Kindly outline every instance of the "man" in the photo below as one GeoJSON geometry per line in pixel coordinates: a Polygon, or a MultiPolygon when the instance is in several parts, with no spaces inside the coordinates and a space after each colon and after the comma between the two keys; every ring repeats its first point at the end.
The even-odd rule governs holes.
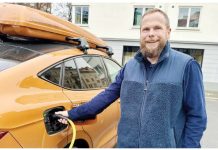
{"type": "MultiPolygon", "coordinates": [[[[107,89],[96,96],[89,102],[77,108],[68,111],[56,112],[74,120],[85,119],[92,117],[101,112],[118,98],[120,97],[121,101],[121,116],[118,128],[118,147],[147,147],[151,148],[166,147],[164,148],[173,147],[200,147],[200,142],[203,132],[206,128],[207,117],[206,116],[204,92],[202,80],[202,73],[199,64],[191,57],[187,55],[171,49],[168,41],[171,31],[168,16],[162,11],[158,9],[154,9],[146,13],[142,18],[140,33],[140,50],[120,71],[116,77],[116,79],[107,89]]],[[[60,120],[61,122],[66,123],[66,120],[60,120]]]]}

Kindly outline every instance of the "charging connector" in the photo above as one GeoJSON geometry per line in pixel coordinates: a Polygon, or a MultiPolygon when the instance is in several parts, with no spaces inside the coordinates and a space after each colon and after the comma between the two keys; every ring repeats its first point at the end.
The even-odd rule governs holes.
{"type": "Polygon", "coordinates": [[[72,135],[73,133],[71,143],[69,147],[70,148],[72,148],[74,144],[76,136],[76,128],[74,123],[68,118],[62,115],[58,114],[54,114],[53,117],[57,118],[58,120],[59,118],[67,120],[70,125],[71,125],[72,129],[72,135]]]}

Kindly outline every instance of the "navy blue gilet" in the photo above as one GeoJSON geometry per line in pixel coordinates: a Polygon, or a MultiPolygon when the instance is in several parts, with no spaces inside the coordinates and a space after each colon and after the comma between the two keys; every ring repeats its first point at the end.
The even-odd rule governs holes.
{"type": "Polygon", "coordinates": [[[186,64],[193,58],[189,56],[176,51],[170,48],[169,44],[168,42],[164,49],[165,53],[158,62],[155,70],[150,81],[147,81],[146,73],[146,69],[144,64],[144,60],[140,60],[135,57],[129,61],[126,65],[124,73],[124,78],[121,87],[120,95],[121,103],[121,118],[118,127],[118,147],[127,148],[162,148],[181,147],[182,140],[185,123],[185,117],[182,102],[183,104],[183,78],[186,64]]]}

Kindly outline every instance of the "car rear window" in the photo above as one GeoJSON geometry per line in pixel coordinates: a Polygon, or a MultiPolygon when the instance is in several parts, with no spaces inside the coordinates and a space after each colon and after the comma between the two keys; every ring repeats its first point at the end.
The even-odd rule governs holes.
{"type": "Polygon", "coordinates": [[[70,48],[74,47],[73,46],[69,44],[53,42],[49,42],[41,41],[43,42],[37,41],[38,42],[30,41],[11,41],[9,42],[0,42],[0,71],[1,71],[14,66],[22,62],[24,62],[31,59],[49,52],[67,49],[70,48]]]}
{"type": "Polygon", "coordinates": [[[0,57],[0,71],[2,71],[6,69],[14,66],[18,64],[19,64],[19,62],[11,60],[5,59],[1,59],[0,57]]]}

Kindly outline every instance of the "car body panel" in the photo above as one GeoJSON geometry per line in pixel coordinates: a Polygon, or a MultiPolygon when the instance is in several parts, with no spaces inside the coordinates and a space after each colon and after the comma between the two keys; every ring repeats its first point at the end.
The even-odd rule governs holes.
{"type": "MultiPolygon", "coordinates": [[[[70,109],[72,107],[72,103],[68,99],[63,93],[61,88],[51,84],[37,77],[28,77],[28,79],[22,79],[18,80],[17,84],[8,84],[7,88],[1,84],[1,89],[6,90],[0,95],[1,99],[8,100],[3,102],[1,108],[0,113],[1,118],[0,123],[0,128],[9,131],[15,137],[18,142],[19,140],[21,147],[64,147],[67,143],[67,130],[61,132],[52,136],[48,135],[45,129],[43,118],[43,112],[48,109],[59,106],[63,106],[67,109],[70,109]],[[53,144],[57,142],[57,145],[53,144]],[[13,87],[13,85],[18,85],[16,86],[13,87]],[[31,88],[31,90],[28,89],[31,88]]],[[[2,81],[3,79],[1,76],[0,78],[2,81]]],[[[3,80],[6,81],[6,79],[3,80]]]]}
{"type": "MultiPolygon", "coordinates": [[[[116,140],[117,129],[116,127],[118,123],[119,117],[119,112],[117,108],[118,102],[116,101],[113,103],[106,109],[101,113],[97,115],[97,119],[95,123],[86,123],[82,125],[84,130],[86,131],[93,140],[93,146],[96,147],[104,147],[108,141],[112,140],[115,138],[116,140]]],[[[104,90],[102,89],[98,89],[92,90],[86,91],[88,90],[82,91],[72,91],[65,89],[63,91],[70,99],[74,105],[75,108],[77,104],[78,106],[87,102],[93,98],[96,95],[102,91],[104,90]]],[[[107,147],[112,147],[114,146],[114,142],[112,145],[108,145],[107,147]]]]}
{"type": "MultiPolygon", "coordinates": [[[[91,138],[87,132],[84,132],[83,128],[82,130],[82,126],[81,123],[75,122],[76,126],[76,131],[77,129],[76,136],[76,140],[81,140],[81,139],[85,141],[86,141],[90,148],[93,148],[93,143],[91,138]],[[77,128],[79,127],[80,129],[77,128]]],[[[71,143],[73,134],[71,129],[69,127],[68,132],[68,143],[71,143]]]]}
{"type": "MultiPolygon", "coordinates": [[[[117,108],[118,103],[116,100],[113,104],[97,116],[97,120],[95,123],[91,123],[83,124],[83,128],[89,135],[93,141],[93,147],[113,147],[115,143],[111,142],[107,141],[112,141],[116,139],[117,130],[117,126],[119,118],[119,112],[117,108]],[[100,132],[96,132],[97,129],[100,132]]],[[[88,102],[89,101],[96,95],[105,89],[81,90],[83,91],[72,91],[67,89],[63,89],[63,91],[70,100],[71,100],[75,107],[88,102]]],[[[94,55],[98,54],[104,56],[101,52],[94,50],[90,50],[89,49],[88,54],[92,54],[94,55]]]]}
{"type": "MultiPolygon", "coordinates": [[[[59,106],[63,106],[68,110],[72,108],[77,104],[85,103],[86,102],[103,90],[103,89],[75,91],[64,89],[56,85],[50,83],[38,77],[36,74],[44,69],[49,67],[55,63],[65,59],[71,58],[73,56],[82,56],[83,54],[79,49],[72,49],[70,50],[58,51],[43,55],[19,64],[15,67],[10,68],[0,73],[0,82],[5,84],[0,85],[1,92],[0,99],[5,99],[4,103],[1,104],[0,114],[1,118],[0,123],[0,129],[9,130],[12,135],[19,141],[22,147],[63,147],[67,145],[72,134],[70,129],[67,129],[55,135],[49,135],[46,133],[43,121],[43,112],[48,109],[59,106]],[[25,68],[29,68],[28,71],[21,71],[25,68]],[[31,139],[27,136],[22,135],[31,135],[31,139]],[[39,130],[43,131],[39,135],[39,130]],[[51,60],[46,62],[42,60],[51,60]]],[[[77,132],[85,130],[87,134],[76,138],[83,138],[87,137],[91,138],[88,143],[95,147],[113,147],[114,143],[106,143],[111,140],[114,141],[116,137],[116,125],[118,120],[117,111],[117,103],[114,103],[107,109],[103,113],[99,114],[95,123],[82,124],[77,126],[77,132]],[[100,133],[95,131],[101,129],[100,133]],[[111,120],[116,120],[115,122],[111,122],[111,120]]],[[[98,51],[94,50],[90,50],[89,53],[94,55],[99,54],[106,55],[98,51]]]]}
{"type": "MultiPolygon", "coordinates": [[[[108,57],[106,50],[100,49],[96,50],[96,46],[106,46],[105,42],[99,39],[90,33],[68,22],[46,13],[26,7],[18,5],[6,4],[0,4],[0,33],[9,36],[13,36],[25,38],[36,38],[38,40],[44,39],[53,40],[57,45],[58,41],[62,43],[65,42],[72,44],[72,48],[61,50],[53,49],[41,54],[33,58],[18,63],[14,62],[16,65],[13,64],[0,72],[0,99],[1,103],[0,110],[0,131],[7,131],[8,133],[0,139],[0,147],[23,147],[27,148],[44,147],[65,147],[71,142],[72,134],[71,126],[69,126],[61,131],[51,135],[46,132],[43,115],[46,110],[60,106],[63,106],[67,111],[74,107],[87,102],[104,89],[91,89],[69,90],[40,77],[40,74],[48,69],[69,59],[86,55],[91,56],[97,56],[108,57]],[[88,42],[90,46],[86,54],[73,43],[66,41],[67,36],[79,38],[80,37],[84,37],[88,42]]],[[[116,142],[117,136],[117,125],[119,118],[118,102],[116,101],[107,108],[101,114],[97,115],[97,119],[83,122],[75,122],[77,133],[76,139],[86,141],[89,147],[113,147],[116,142]]],[[[6,58],[4,63],[13,62],[14,61],[6,58]]]]}
{"type": "Polygon", "coordinates": [[[4,138],[0,140],[0,141],[1,148],[8,148],[9,144],[10,146],[10,148],[22,148],[19,144],[10,133],[7,133],[4,137],[4,138]]]}

